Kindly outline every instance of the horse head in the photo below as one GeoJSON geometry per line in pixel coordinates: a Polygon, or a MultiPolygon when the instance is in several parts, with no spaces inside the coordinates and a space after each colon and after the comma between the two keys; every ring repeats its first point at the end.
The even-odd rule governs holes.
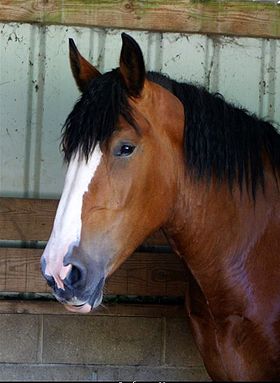
{"type": "Polygon", "coordinates": [[[79,53],[73,41],[70,39],[70,62],[73,75],[82,94],[65,123],[62,141],[62,146],[68,167],[63,191],[57,211],[52,232],[41,261],[43,273],[58,300],[64,303],[72,311],[87,312],[101,303],[104,282],[149,235],[164,224],[169,219],[173,212],[179,172],[184,172],[184,163],[182,145],[184,121],[184,109],[179,99],[163,87],[147,79],[143,56],[139,45],[129,36],[123,33],[119,67],[102,75],[79,53]]]}

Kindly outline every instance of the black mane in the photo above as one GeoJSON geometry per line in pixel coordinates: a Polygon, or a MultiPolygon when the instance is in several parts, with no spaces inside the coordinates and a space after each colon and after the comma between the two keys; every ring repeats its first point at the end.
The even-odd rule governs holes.
{"type": "MultiPolygon", "coordinates": [[[[280,135],[271,124],[242,109],[225,102],[221,95],[209,93],[206,89],[186,83],[180,83],[156,72],[148,72],[146,77],[164,87],[181,100],[185,110],[184,148],[187,167],[199,178],[204,177],[209,181],[213,175],[221,182],[226,181],[231,189],[234,182],[238,182],[241,191],[244,179],[248,188],[250,187],[253,199],[260,184],[264,189],[264,170],[263,155],[267,154],[274,173],[277,180],[280,170],[280,135]]],[[[66,162],[70,160],[75,153],[80,152],[87,158],[93,150],[97,142],[104,143],[117,127],[118,118],[121,114],[136,130],[137,126],[133,118],[133,112],[129,106],[127,93],[117,68],[93,80],[74,107],[67,119],[63,129],[62,144],[66,162]]]]}

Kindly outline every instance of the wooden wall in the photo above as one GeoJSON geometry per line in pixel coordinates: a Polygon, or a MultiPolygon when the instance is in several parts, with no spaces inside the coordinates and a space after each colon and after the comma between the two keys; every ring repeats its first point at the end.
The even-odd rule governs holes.
{"type": "MultiPolygon", "coordinates": [[[[76,95],[68,63],[68,36],[82,37],[78,49],[89,49],[89,55],[100,63],[100,56],[112,57],[120,54],[116,42],[120,43],[119,33],[98,32],[85,28],[66,27],[66,24],[151,30],[184,32],[184,35],[149,33],[149,38],[139,31],[138,41],[145,46],[144,53],[148,69],[164,71],[175,77],[184,79],[192,73],[198,73],[194,80],[200,80],[210,91],[231,92],[235,89],[240,103],[244,105],[243,95],[254,104],[251,109],[262,117],[267,109],[268,116],[279,120],[280,110],[276,103],[279,80],[276,69],[280,50],[279,41],[271,39],[258,45],[258,39],[228,40],[216,40],[213,36],[204,40],[202,35],[191,39],[186,33],[192,33],[267,37],[276,38],[280,36],[280,6],[275,2],[229,1],[225,2],[201,1],[142,1],[138,0],[122,1],[66,1],[38,0],[34,1],[0,1],[0,20],[4,21],[1,31],[1,94],[1,125],[1,157],[0,192],[2,196],[12,195],[27,196],[58,195],[61,191],[63,177],[58,147],[59,128],[60,120],[56,117],[61,113],[65,119],[76,95]],[[14,25],[12,21],[36,24],[23,24],[26,28],[14,25]],[[241,78],[240,84],[246,83],[244,89],[237,85],[236,77],[241,78]],[[54,28],[45,24],[65,24],[54,28]],[[105,38],[111,42],[105,47],[105,38]],[[240,71],[234,75],[234,68],[240,71]],[[91,43],[96,51],[91,51],[91,43]],[[66,88],[71,83],[72,88],[66,88]]],[[[48,288],[40,275],[39,264],[42,248],[34,248],[34,241],[47,242],[57,204],[57,200],[2,198],[0,204],[0,241],[33,241],[33,248],[16,248],[8,245],[0,249],[0,289],[4,292],[49,292],[48,288]]],[[[182,296],[185,288],[184,280],[185,276],[181,263],[173,254],[157,252],[136,253],[108,282],[107,294],[126,294],[182,296]]],[[[167,246],[164,238],[159,234],[147,240],[146,245],[167,246]]],[[[111,62],[104,65],[102,69],[111,66],[111,62]]]]}
{"type": "MultiPolygon", "coordinates": [[[[65,118],[72,100],[63,108],[59,100],[73,95],[73,89],[65,89],[69,79],[61,81],[62,73],[57,70],[59,60],[67,58],[67,25],[91,28],[69,28],[78,39],[83,29],[83,39],[78,46],[88,49],[90,59],[94,56],[88,41],[97,43],[96,60],[103,69],[110,65],[99,59],[104,55],[105,37],[100,31],[97,39],[91,27],[164,32],[178,32],[184,34],[184,54],[193,59],[188,61],[196,74],[198,70],[205,86],[211,90],[218,91],[220,82],[230,89],[222,75],[219,63],[224,63],[229,74],[233,67],[240,68],[237,77],[246,77],[246,98],[253,99],[248,92],[260,74],[259,89],[251,92],[259,99],[259,116],[267,108],[270,114],[278,116],[279,112],[272,102],[277,88],[276,54],[280,49],[277,40],[280,36],[280,6],[277,1],[263,2],[254,1],[140,0],[114,0],[86,1],[68,0],[0,1],[1,41],[0,47],[2,95],[0,165],[6,171],[2,178],[0,205],[0,289],[2,293],[36,293],[40,296],[50,291],[40,273],[40,257],[50,232],[58,200],[4,198],[8,195],[39,196],[43,193],[56,194],[60,187],[61,171],[52,183],[47,159],[57,139],[60,122],[56,115],[60,112],[65,118]],[[256,41],[233,41],[216,40],[216,35],[270,38],[257,46],[256,41]],[[253,65],[255,71],[252,82],[245,69],[256,63],[257,57],[262,57],[259,67],[253,65]],[[231,48],[231,43],[234,48],[239,47],[249,58],[245,66],[242,54],[231,48]],[[66,38],[47,43],[56,36],[61,36],[64,32],[66,38]],[[202,35],[189,42],[189,33],[202,35]],[[56,86],[48,87],[51,75],[56,86]],[[20,31],[20,23],[26,23],[24,31],[20,31]],[[239,57],[239,65],[234,64],[234,57],[239,57]],[[226,44],[226,53],[219,56],[226,44]],[[194,52],[203,52],[194,59],[194,52]],[[56,125],[51,134],[50,124],[56,125]],[[42,135],[46,141],[45,147],[41,140],[42,135]],[[41,186],[40,180],[44,178],[46,183],[41,186]],[[57,30],[47,26],[58,25],[57,30]],[[22,176],[16,178],[16,171],[22,176]],[[62,31],[59,25],[66,26],[62,31]],[[51,187],[46,191],[47,183],[51,187]]],[[[97,318],[81,318],[67,312],[61,304],[42,300],[26,301],[0,299],[1,336],[0,378],[5,380],[14,378],[38,380],[52,379],[70,370],[71,378],[82,380],[84,372],[91,376],[89,380],[207,380],[207,375],[192,342],[184,320],[185,312],[182,305],[111,304],[89,313],[97,318]],[[87,345],[79,341],[81,334],[86,334],[87,345]],[[116,332],[119,339],[110,339],[116,332]],[[126,359],[114,358],[123,354],[126,359]],[[72,357],[72,350],[80,351],[72,357]],[[52,351],[55,343],[57,355],[52,351]],[[156,343],[158,350],[151,349],[156,343]],[[68,342],[72,335],[75,341],[68,342]],[[60,361],[57,354],[64,356],[60,361]],[[87,357],[90,350],[93,357],[87,357]]],[[[106,283],[106,294],[183,297],[186,286],[187,273],[182,261],[171,252],[162,233],[158,232],[147,240],[142,248],[134,254],[106,283]]],[[[169,62],[174,60],[178,73],[184,68],[183,78],[193,72],[184,61],[178,66],[177,35],[163,38],[159,32],[148,38],[146,55],[150,69],[172,71],[169,62]],[[161,48],[163,42],[172,50],[164,60],[161,48]]],[[[59,168],[60,158],[51,154],[55,169],[59,168]]],[[[105,54],[110,57],[113,51],[109,47],[105,54]]],[[[232,84],[236,83],[235,74],[231,72],[232,84]]],[[[111,34],[111,47],[116,45],[111,34]]],[[[61,69],[66,67],[65,61],[61,61],[61,69]]],[[[244,93],[238,87],[238,97],[244,93]]],[[[144,37],[138,39],[143,43],[144,37]]]]}
{"type": "MultiPolygon", "coordinates": [[[[40,259],[43,249],[36,246],[39,241],[45,243],[48,239],[51,231],[58,200],[34,199],[0,198],[0,239],[7,242],[4,247],[0,247],[0,291],[4,292],[31,293],[46,293],[51,291],[40,273],[40,259]]],[[[185,265],[176,255],[172,253],[162,232],[159,231],[147,239],[140,249],[133,254],[108,280],[105,287],[106,295],[126,295],[149,296],[183,297],[185,292],[187,275],[185,265]]]]}
{"type": "Polygon", "coordinates": [[[121,0],[117,1],[109,0],[97,1],[75,0],[48,0],[26,1],[16,0],[18,1],[0,1],[0,20],[7,22],[13,21],[35,23],[92,26],[99,27],[122,28],[137,30],[164,31],[209,34],[279,38],[280,34],[280,6],[279,1],[205,1],[181,0],[177,1],[155,0],[121,0]]]}

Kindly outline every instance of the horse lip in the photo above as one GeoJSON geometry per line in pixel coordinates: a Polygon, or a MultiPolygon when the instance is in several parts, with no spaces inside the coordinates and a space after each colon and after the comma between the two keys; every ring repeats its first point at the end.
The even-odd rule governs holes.
{"type": "Polygon", "coordinates": [[[85,305],[85,304],[89,302],[86,300],[79,300],[78,298],[74,297],[72,299],[66,302],[66,304],[70,305],[71,306],[77,307],[81,307],[85,305]]]}
{"type": "Polygon", "coordinates": [[[90,312],[92,308],[90,304],[86,303],[82,304],[84,305],[79,305],[65,304],[65,308],[69,311],[71,312],[85,314],[90,312]]]}
{"type": "Polygon", "coordinates": [[[64,302],[63,304],[67,304],[66,305],[79,308],[84,306],[84,305],[88,303],[87,301],[76,304],[71,302],[71,301],[66,302],[68,301],[64,302]]]}
{"type": "Polygon", "coordinates": [[[103,288],[105,281],[105,277],[102,277],[99,281],[93,293],[84,295],[84,299],[79,299],[78,297],[74,296],[68,298],[59,296],[60,295],[54,292],[53,293],[54,297],[61,303],[70,311],[75,312],[82,312],[86,313],[94,309],[99,306],[102,301],[103,295],[103,288]]]}
{"type": "MultiPolygon", "coordinates": [[[[87,302],[79,304],[73,304],[72,306],[76,307],[80,307],[84,306],[87,302]]],[[[71,304],[70,303],[70,305],[71,305],[71,304]]]]}

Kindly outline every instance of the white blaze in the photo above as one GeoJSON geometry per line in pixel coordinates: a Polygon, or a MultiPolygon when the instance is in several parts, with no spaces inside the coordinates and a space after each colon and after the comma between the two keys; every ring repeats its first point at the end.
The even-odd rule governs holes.
{"type": "Polygon", "coordinates": [[[99,146],[96,146],[95,150],[89,158],[87,163],[83,157],[76,154],[74,158],[70,161],[66,175],[63,192],[59,203],[55,218],[52,232],[43,255],[46,261],[46,268],[45,273],[54,277],[58,287],[63,288],[63,281],[72,266],[70,265],[66,267],[63,264],[63,260],[68,251],[74,246],[79,244],[81,231],[81,215],[83,196],[88,189],[89,184],[93,178],[102,156],[99,146]]]}

